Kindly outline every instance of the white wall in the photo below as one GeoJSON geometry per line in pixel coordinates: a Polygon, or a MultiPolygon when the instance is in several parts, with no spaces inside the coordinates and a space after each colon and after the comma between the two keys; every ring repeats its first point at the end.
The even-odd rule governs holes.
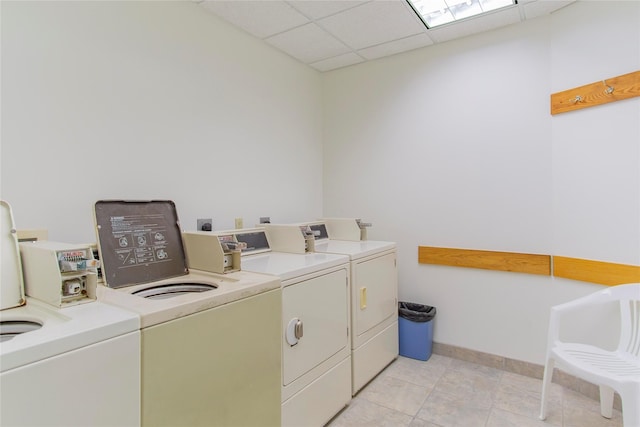
{"type": "Polygon", "coordinates": [[[95,241],[92,218],[92,204],[98,199],[174,199],[184,229],[196,229],[196,218],[213,217],[216,229],[233,228],[235,217],[243,217],[246,227],[255,224],[262,215],[284,222],[318,217],[322,212],[322,120],[321,75],[258,40],[228,25],[192,2],[1,2],[2,66],[1,197],[11,203],[18,228],[48,228],[50,239],[68,242],[95,241]]]}
{"type": "Polygon", "coordinates": [[[549,111],[549,94],[640,69],[640,2],[579,2],[546,17],[487,33],[327,73],[324,78],[325,118],[324,212],[328,216],[358,216],[374,223],[369,238],[399,242],[400,299],[437,306],[438,312],[434,326],[434,341],[543,364],[549,306],[601,288],[597,285],[540,276],[417,264],[417,246],[422,245],[562,255],[640,265],[640,193],[639,122],[640,101],[636,99],[552,117],[549,111]]]}
{"type": "MultiPolygon", "coordinates": [[[[640,101],[636,98],[574,113],[558,115],[552,119],[553,153],[553,182],[554,186],[553,215],[554,244],[555,254],[640,265],[640,101]]],[[[553,21],[553,42],[551,52],[551,91],[555,92],[634,71],[640,70],[640,2],[609,2],[599,1],[576,5],[576,13],[583,11],[579,20],[569,14],[570,9],[553,21]],[[602,27],[601,19],[605,19],[603,30],[592,31],[602,27]]]]}

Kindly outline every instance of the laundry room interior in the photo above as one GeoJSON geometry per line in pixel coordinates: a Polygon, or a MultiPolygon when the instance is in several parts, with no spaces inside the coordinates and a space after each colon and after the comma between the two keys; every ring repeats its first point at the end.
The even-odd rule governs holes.
{"type": "MultiPolygon", "coordinates": [[[[393,257],[397,275],[396,299],[435,307],[432,361],[419,362],[401,357],[385,362],[428,372],[418,363],[466,364],[538,380],[529,393],[535,414],[499,415],[495,400],[481,408],[482,416],[467,423],[428,413],[429,393],[438,386],[434,382],[386,386],[389,396],[345,386],[347,397],[340,409],[307,425],[518,426],[537,421],[542,373],[546,361],[551,307],[624,283],[640,282],[640,1],[517,0],[518,20],[507,24],[491,21],[465,33],[443,32],[418,46],[408,43],[393,54],[347,55],[331,63],[328,55],[304,62],[285,52],[265,34],[257,36],[206,8],[211,1],[0,1],[1,84],[0,198],[10,204],[16,230],[46,230],[48,240],[76,245],[96,243],[96,201],[172,201],[183,232],[196,231],[201,218],[210,218],[212,232],[259,227],[266,216],[272,224],[303,224],[326,218],[356,218],[367,224],[367,240],[394,242],[393,257]],[[598,88],[598,99],[630,93],[629,98],[594,105],[574,94],[565,102],[571,111],[553,112],[552,95],[587,85],[598,88]],[[482,254],[507,254],[545,262],[542,271],[521,271],[519,265],[464,265],[466,261],[482,260],[482,254]],[[625,280],[609,283],[598,274],[559,273],[561,260],[618,268],[625,280]],[[528,3],[542,11],[534,18],[520,20],[528,3]],[[353,410],[358,405],[376,417],[359,419],[353,410]],[[405,403],[385,403],[396,390],[405,403]],[[628,86],[622,75],[636,78],[628,86]]],[[[602,418],[596,389],[575,390],[566,401],[588,413],[588,422],[566,407],[550,415],[546,425],[622,426],[623,409],[616,395],[614,418],[602,418]]],[[[618,340],[618,313],[609,309],[603,318],[586,314],[568,327],[567,336],[612,349],[618,340]]],[[[273,1],[295,11],[297,3],[329,3],[349,9],[378,4],[406,4],[405,0],[333,1],[273,1]]],[[[378,16],[370,21],[344,23],[354,35],[388,29],[378,16]]],[[[247,280],[265,272],[259,269],[230,273],[226,282],[247,280]]],[[[353,261],[345,255],[340,264],[353,285],[353,261]]],[[[264,295],[276,296],[275,284],[261,284],[264,295]]],[[[311,43],[301,55],[312,59],[318,46],[311,43]]],[[[212,420],[195,419],[192,425],[221,425],[212,420]]],[[[301,425],[304,415],[297,414],[289,425],[301,425]]],[[[353,357],[353,350],[341,350],[344,357],[353,357]]]]}

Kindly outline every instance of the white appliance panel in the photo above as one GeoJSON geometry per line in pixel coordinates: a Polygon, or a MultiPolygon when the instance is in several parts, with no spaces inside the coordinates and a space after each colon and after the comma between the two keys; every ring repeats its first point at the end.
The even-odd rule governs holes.
{"type": "Polygon", "coordinates": [[[363,387],[385,367],[398,356],[399,343],[398,328],[398,323],[395,319],[390,325],[360,346],[353,350],[352,357],[353,395],[363,387]]]}
{"type": "Polygon", "coordinates": [[[351,385],[349,380],[345,381],[351,374],[351,358],[346,358],[314,381],[313,386],[306,389],[304,393],[297,393],[282,404],[282,427],[296,427],[316,425],[323,426],[351,400],[351,385]]]}
{"type": "Polygon", "coordinates": [[[302,322],[303,334],[295,345],[289,345],[287,339],[283,339],[283,385],[286,386],[325,360],[349,346],[349,340],[348,329],[349,325],[348,302],[348,269],[341,269],[336,271],[297,283],[293,286],[288,286],[283,289],[283,334],[287,333],[287,326],[292,319],[298,319],[302,322]]]}
{"type": "Polygon", "coordinates": [[[354,241],[323,239],[315,242],[315,248],[316,252],[327,253],[342,254],[349,255],[352,261],[369,256],[378,254],[385,251],[396,250],[396,244],[392,242],[367,240],[354,242],[354,241]]]}
{"type": "Polygon", "coordinates": [[[324,269],[328,269],[349,262],[349,258],[343,255],[319,253],[297,254],[273,252],[248,256],[242,258],[242,270],[256,272],[278,276],[284,282],[307,274],[311,274],[324,269]]]}
{"type": "Polygon", "coordinates": [[[394,252],[352,263],[352,275],[353,279],[352,288],[352,297],[354,304],[352,314],[354,318],[354,338],[356,343],[361,336],[384,320],[397,314],[397,279],[396,256],[394,252]]]}
{"type": "Polygon", "coordinates": [[[23,306],[0,312],[0,321],[9,321],[22,320],[33,321],[42,324],[41,328],[31,332],[24,333],[2,343],[0,354],[0,368],[3,372],[12,369],[116,337],[139,329],[140,321],[136,314],[111,305],[98,302],[93,302],[63,309],[57,309],[33,298],[27,297],[27,303],[23,306]]]}
{"type": "Polygon", "coordinates": [[[58,425],[83,427],[88,426],[140,426],[140,331],[134,331],[127,334],[16,368],[5,371],[0,374],[1,408],[0,412],[2,425],[11,426],[35,426],[58,425]]]}

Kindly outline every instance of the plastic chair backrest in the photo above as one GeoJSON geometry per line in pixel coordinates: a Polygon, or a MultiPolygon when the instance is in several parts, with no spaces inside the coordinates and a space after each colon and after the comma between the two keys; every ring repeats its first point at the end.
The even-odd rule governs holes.
{"type": "Polygon", "coordinates": [[[621,333],[618,351],[626,353],[636,358],[640,358],[640,283],[634,284],[621,285],[610,288],[612,299],[620,301],[621,321],[621,333]]]}

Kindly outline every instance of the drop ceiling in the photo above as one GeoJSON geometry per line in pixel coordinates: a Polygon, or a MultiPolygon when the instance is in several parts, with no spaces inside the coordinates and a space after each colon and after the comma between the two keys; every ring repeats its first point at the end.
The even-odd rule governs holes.
{"type": "Polygon", "coordinates": [[[519,0],[517,5],[428,30],[405,0],[288,0],[194,0],[203,8],[302,62],[321,72],[328,71],[383,57],[456,39],[514,24],[550,13],[570,4],[576,0],[519,0]]]}

